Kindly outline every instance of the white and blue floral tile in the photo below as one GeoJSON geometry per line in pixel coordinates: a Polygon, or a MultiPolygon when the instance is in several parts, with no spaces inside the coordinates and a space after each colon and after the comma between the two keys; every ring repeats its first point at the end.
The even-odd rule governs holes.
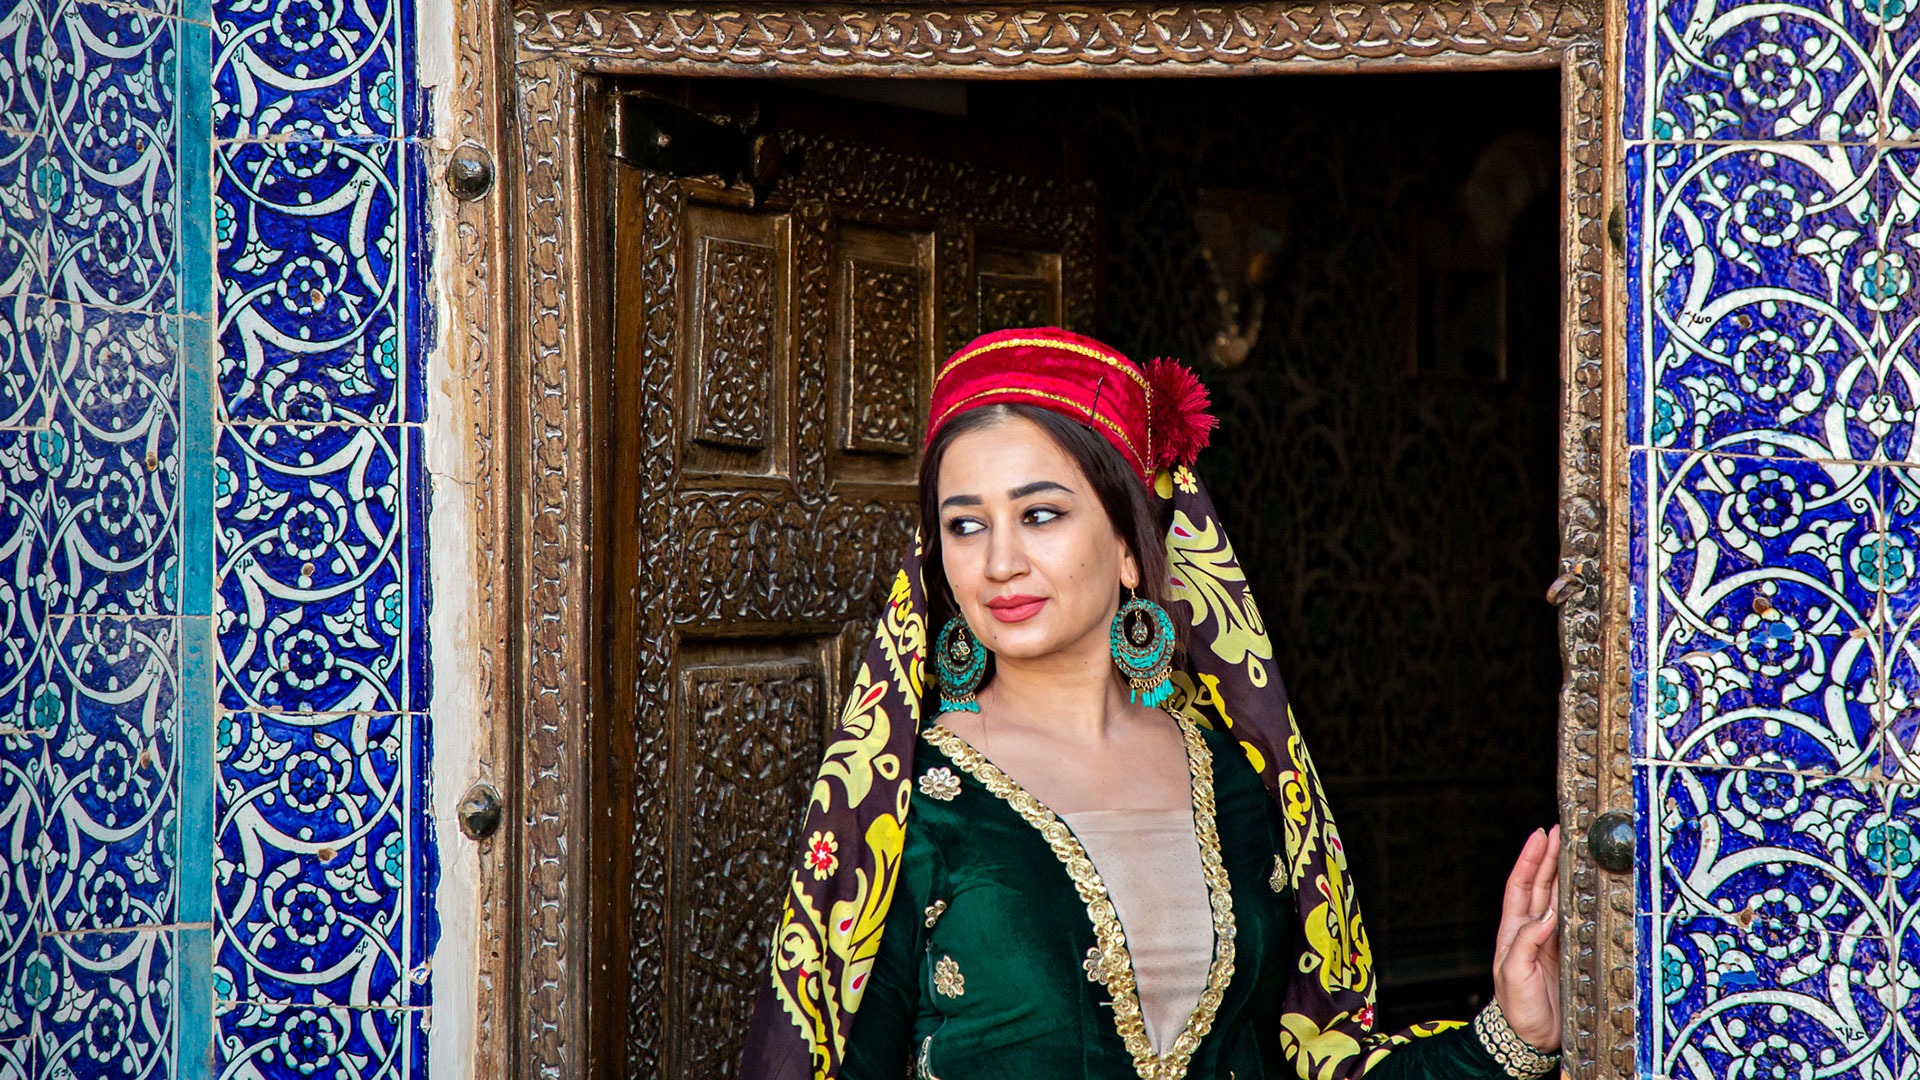
{"type": "Polygon", "coordinates": [[[176,191],[180,131],[178,22],[143,8],[65,0],[49,8],[47,158],[36,172],[35,192],[47,216],[47,280],[50,296],[79,303],[160,312],[175,311],[180,300],[180,192],[176,191]]]}
{"type": "Polygon", "coordinates": [[[37,1012],[34,1035],[36,1076],[161,1078],[175,1076],[178,1009],[175,980],[178,930],[147,930],[47,936],[40,943],[46,966],[37,968],[34,978],[45,981],[45,1002],[37,1012]]]}
{"type": "Polygon", "coordinates": [[[424,1031],[419,1017],[423,1010],[382,1009],[251,1003],[222,1006],[217,1017],[215,1069],[220,1080],[288,1080],[313,1077],[351,1077],[357,1080],[409,1076],[424,1077],[424,1031]]]}
{"type": "Polygon", "coordinates": [[[1890,402],[1882,396],[1906,388],[1884,384],[1882,371],[1892,346],[1892,324],[1913,288],[1907,250],[1890,236],[1876,199],[1882,184],[1878,150],[1869,146],[1775,144],[1699,145],[1654,144],[1629,151],[1631,255],[1637,274],[1636,315],[1629,320],[1629,428],[1632,445],[1679,448],[1726,448],[1730,440],[1766,439],[1781,453],[1815,458],[1874,459],[1911,446],[1914,421],[1910,398],[1890,402]]]}
{"type": "Polygon", "coordinates": [[[1750,927],[1718,919],[1640,917],[1638,933],[1647,954],[1641,972],[1643,996],[1640,1075],[1685,1080],[1723,1080],[1730,1077],[1854,1077],[1863,1080],[1900,1080],[1908,1075],[1910,1053],[1899,1020],[1902,1005],[1910,1001],[1915,978],[1912,963],[1893,954],[1886,939],[1835,934],[1817,930],[1781,933],[1756,920],[1750,927]]]}
{"type": "Polygon", "coordinates": [[[230,709],[315,713],[408,711],[425,703],[424,655],[414,645],[423,590],[421,510],[425,496],[415,428],[256,426],[225,428],[215,466],[217,579],[223,704],[230,709]]]}
{"type": "Polygon", "coordinates": [[[422,1004],[425,956],[410,930],[418,920],[409,891],[425,808],[413,772],[417,717],[398,713],[318,717],[265,713],[226,713],[219,726],[216,877],[215,991],[219,1000],[321,1006],[389,1007],[422,1004]]]}
{"type": "Polygon", "coordinates": [[[1639,541],[1644,644],[1636,649],[1643,680],[1635,753],[1657,760],[1863,776],[1877,766],[1876,728],[1882,677],[1878,557],[1884,529],[1873,466],[1798,458],[1657,452],[1645,457],[1645,530],[1639,541]]]}
{"type": "Polygon", "coordinates": [[[180,549],[178,493],[180,420],[178,393],[179,318],[55,303],[48,304],[43,339],[56,381],[52,424],[45,435],[50,465],[46,528],[50,560],[47,601],[53,614],[174,614],[179,613],[180,549]]]}
{"type": "Polygon", "coordinates": [[[37,706],[55,722],[45,730],[34,795],[44,817],[36,855],[42,872],[40,906],[43,929],[60,933],[162,926],[178,923],[180,748],[178,620],[87,617],[55,620],[48,676],[37,706]]]}
{"type": "Polygon", "coordinates": [[[212,6],[218,40],[213,79],[214,134],[220,140],[273,138],[300,141],[380,141],[419,134],[419,103],[403,73],[411,68],[411,41],[406,25],[411,6],[406,0],[363,0],[358,4],[277,3],[261,0],[217,0],[212,6]]]}
{"type": "Polygon", "coordinates": [[[230,422],[387,423],[420,419],[424,394],[408,297],[418,295],[417,268],[411,264],[401,195],[411,147],[397,142],[235,142],[220,148],[214,216],[220,278],[220,383],[226,416],[230,422]]]}
{"type": "Polygon", "coordinates": [[[1854,938],[1891,938],[1893,901],[1884,848],[1892,831],[1906,826],[1890,824],[1886,786],[1878,782],[1770,770],[1661,765],[1641,767],[1651,805],[1647,824],[1651,856],[1646,899],[1654,916],[1723,922],[1763,937],[1814,932],[1854,938]]]}
{"type": "Polygon", "coordinates": [[[1913,0],[1876,0],[1864,6],[1881,20],[1884,33],[1879,47],[1886,118],[1886,137],[1893,141],[1910,142],[1920,136],[1920,20],[1913,0]]]}
{"type": "Polygon", "coordinates": [[[1880,0],[1872,4],[1810,0],[1769,5],[1740,0],[1666,5],[1628,0],[1623,130],[1628,139],[1666,141],[1725,141],[1870,142],[1879,137],[1886,64],[1877,58],[1886,11],[1905,0],[1880,0]]]}

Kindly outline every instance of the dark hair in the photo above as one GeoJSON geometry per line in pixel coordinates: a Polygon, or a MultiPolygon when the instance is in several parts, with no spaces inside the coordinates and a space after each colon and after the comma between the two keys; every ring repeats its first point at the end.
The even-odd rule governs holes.
{"type": "MultiPolygon", "coordinates": [[[[988,405],[961,413],[941,428],[927,448],[922,460],[919,482],[921,527],[924,547],[923,571],[929,614],[929,643],[958,609],[944,573],[937,483],[940,467],[948,448],[961,435],[1018,417],[1033,422],[1074,461],[1090,483],[1108,517],[1135,560],[1141,576],[1136,595],[1166,607],[1168,603],[1168,568],[1163,540],[1165,524],[1158,520],[1150,493],[1131,466],[1109,442],[1086,425],[1043,407],[1022,403],[988,405]]],[[[1182,629],[1180,618],[1174,619],[1176,631],[1182,629]]]]}

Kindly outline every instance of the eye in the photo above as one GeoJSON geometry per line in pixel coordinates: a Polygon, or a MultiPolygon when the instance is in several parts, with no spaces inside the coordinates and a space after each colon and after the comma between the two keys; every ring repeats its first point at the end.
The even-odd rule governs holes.
{"type": "Polygon", "coordinates": [[[972,535],[982,530],[985,526],[976,519],[961,517],[957,517],[947,520],[945,527],[947,532],[956,537],[964,537],[972,535]]]}
{"type": "Polygon", "coordinates": [[[1029,524],[1045,524],[1064,516],[1064,512],[1050,507],[1032,507],[1027,510],[1024,516],[1029,524]]]}

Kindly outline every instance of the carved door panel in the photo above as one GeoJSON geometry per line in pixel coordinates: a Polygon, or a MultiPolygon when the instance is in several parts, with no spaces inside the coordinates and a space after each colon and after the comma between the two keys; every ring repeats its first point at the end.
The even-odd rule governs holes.
{"type": "Polygon", "coordinates": [[[595,1076],[720,1077],[733,1075],[789,863],[798,817],[855,652],[862,646],[913,525],[918,454],[934,363],[980,330],[1041,322],[1091,330],[1095,269],[1093,193],[1087,186],[891,149],[882,136],[825,135],[801,121],[779,135],[795,166],[756,208],[741,190],[612,165],[614,359],[602,497],[609,549],[603,592],[609,656],[595,726],[590,1022],[595,1076]]]}

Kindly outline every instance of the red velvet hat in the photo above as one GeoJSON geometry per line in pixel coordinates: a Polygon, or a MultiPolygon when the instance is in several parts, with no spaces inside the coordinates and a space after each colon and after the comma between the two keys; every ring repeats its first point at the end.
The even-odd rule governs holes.
{"type": "Polygon", "coordinates": [[[1174,360],[1156,359],[1143,370],[1121,353],[1095,340],[1055,327],[1004,330],[981,336],[954,354],[938,371],[932,391],[927,436],[929,443],[947,421],[969,409],[993,404],[1024,403],[1040,406],[1085,424],[1107,439],[1149,487],[1158,469],[1177,463],[1190,465],[1207,444],[1217,420],[1207,413],[1209,394],[1193,373],[1174,360]]]}

